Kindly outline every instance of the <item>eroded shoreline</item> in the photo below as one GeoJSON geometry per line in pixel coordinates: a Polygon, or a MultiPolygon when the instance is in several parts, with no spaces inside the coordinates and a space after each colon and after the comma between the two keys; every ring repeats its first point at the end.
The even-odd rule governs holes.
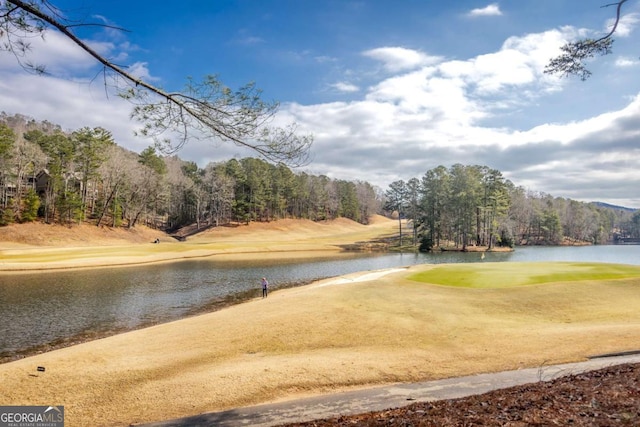
{"type": "MultiPolygon", "coordinates": [[[[118,328],[101,330],[87,331],[76,335],[55,340],[46,344],[31,347],[26,349],[13,352],[0,352],[0,364],[8,363],[14,361],[60,349],[93,341],[121,334],[151,327],[191,317],[209,313],[252,300],[258,295],[259,290],[251,290],[233,294],[214,300],[203,306],[195,308],[189,311],[184,315],[162,321],[145,323],[129,328],[118,328]]],[[[325,279],[317,279],[319,280],[294,282],[279,284],[272,288],[272,292],[290,288],[309,285],[325,279]]]]}
{"type": "MultiPolygon", "coordinates": [[[[213,312],[230,306],[247,302],[259,297],[259,290],[255,289],[236,293],[211,301],[205,305],[190,310],[185,315],[159,322],[149,322],[129,328],[120,328],[85,332],[69,337],[59,339],[49,343],[14,352],[8,352],[0,353],[0,364],[9,362],[71,346],[77,345],[112,336],[187,318],[213,312]]],[[[271,292],[277,292],[281,290],[303,286],[316,287],[328,286],[359,282],[379,278],[387,274],[402,271],[406,268],[391,268],[379,270],[359,272],[338,276],[314,279],[314,280],[279,283],[271,288],[271,292]]]]}

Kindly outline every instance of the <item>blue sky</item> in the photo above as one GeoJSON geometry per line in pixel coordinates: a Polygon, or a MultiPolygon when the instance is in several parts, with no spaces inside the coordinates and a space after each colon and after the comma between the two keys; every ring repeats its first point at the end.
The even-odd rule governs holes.
{"type": "MultiPolygon", "coordinates": [[[[302,132],[314,134],[313,161],[302,170],[339,179],[365,180],[384,189],[394,180],[418,178],[437,165],[480,164],[501,170],[509,180],[530,190],[585,201],[599,200],[640,209],[640,50],[637,46],[640,0],[631,0],[625,4],[623,19],[614,44],[614,54],[598,59],[590,67],[594,74],[587,82],[545,75],[542,70],[563,43],[579,36],[597,37],[605,33],[616,11],[603,0],[543,0],[457,1],[407,0],[336,1],[272,0],[158,2],[154,1],[52,0],[68,18],[126,28],[126,33],[98,27],[80,27],[79,34],[100,52],[154,84],[169,90],[181,90],[188,76],[199,79],[211,73],[233,89],[252,81],[263,90],[264,99],[280,101],[279,123],[297,122],[302,132]]],[[[86,126],[102,126],[113,133],[118,144],[139,152],[152,142],[132,136],[137,124],[129,120],[130,105],[105,92],[96,62],[57,35],[48,34],[43,42],[33,40],[32,61],[46,64],[49,76],[31,76],[18,67],[12,55],[0,54],[0,110],[56,123],[70,131],[86,126]]],[[[213,141],[191,141],[177,154],[204,167],[208,162],[255,155],[232,145],[213,141]]]]}

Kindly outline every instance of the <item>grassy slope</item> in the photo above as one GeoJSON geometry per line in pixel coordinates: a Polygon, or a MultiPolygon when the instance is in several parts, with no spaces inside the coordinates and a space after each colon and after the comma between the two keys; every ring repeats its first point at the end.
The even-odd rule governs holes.
{"type": "MultiPolygon", "coordinates": [[[[258,299],[220,311],[64,349],[0,366],[0,391],[4,404],[65,404],[69,425],[103,425],[107,418],[117,425],[169,418],[316,393],[400,381],[413,381],[579,360],[591,354],[632,349],[640,335],[640,279],[637,272],[629,278],[569,281],[563,279],[581,268],[568,264],[538,263],[530,270],[525,263],[515,272],[509,263],[481,264],[508,286],[462,287],[435,285],[414,280],[417,275],[449,268],[450,280],[460,266],[420,266],[382,276],[353,274],[338,280],[326,280],[312,285],[275,292],[267,300],[258,299]],[[519,274],[529,276],[548,271],[547,281],[559,276],[564,281],[522,286],[519,274]],[[34,377],[36,366],[47,366],[47,372],[34,377]]],[[[477,275],[480,284],[486,279],[477,275]]]]}
{"type": "Polygon", "coordinates": [[[381,217],[374,217],[371,224],[367,226],[345,219],[323,222],[314,222],[306,220],[281,220],[268,223],[254,223],[232,227],[218,227],[189,238],[186,242],[180,242],[157,231],[141,227],[130,230],[102,228],[87,225],[68,227],[40,224],[23,224],[0,228],[0,271],[69,268],[135,264],[211,256],[234,256],[263,257],[265,253],[280,254],[284,252],[331,252],[335,254],[344,245],[391,235],[396,232],[397,222],[381,217]],[[160,244],[150,243],[158,237],[162,240],[160,244]]]}

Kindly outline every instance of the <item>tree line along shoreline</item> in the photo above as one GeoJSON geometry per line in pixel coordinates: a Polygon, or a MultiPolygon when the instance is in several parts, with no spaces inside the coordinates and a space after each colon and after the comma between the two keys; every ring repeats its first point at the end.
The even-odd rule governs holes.
{"type": "Polygon", "coordinates": [[[3,112],[0,117],[0,225],[36,221],[61,224],[88,223],[102,226],[131,228],[141,224],[171,233],[185,227],[197,230],[223,225],[290,218],[317,221],[344,218],[366,224],[374,213],[406,220],[408,228],[400,229],[398,246],[419,246],[422,250],[450,246],[464,250],[471,245],[489,247],[523,245],[598,244],[640,238],[640,210],[582,202],[524,189],[505,179],[500,171],[479,165],[439,166],[429,170],[421,177],[391,183],[385,191],[364,181],[349,181],[295,171],[282,163],[274,164],[258,158],[233,159],[210,163],[203,167],[174,155],[164,156],[152,146],[137,154],[117,145],[109,131],[102,128],[82,128],[68,133],[48,121],[39,121],[17,114],[11,116],[3,112]]]}

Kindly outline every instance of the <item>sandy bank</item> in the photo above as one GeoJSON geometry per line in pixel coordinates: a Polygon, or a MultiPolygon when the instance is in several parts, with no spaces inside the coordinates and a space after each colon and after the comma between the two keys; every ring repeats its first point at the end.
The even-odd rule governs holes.
{"type": "Polygon", "coordinates": [[[123,266],[176,261],[188,259],[216,256],[227,259],[242,259],[270,257],[316,257],[333,255],[358,242],[366,242],[391,236],[397,232],[395,221],[376,216],[368,226],[344,219],[322,222],[303,220],[281,220],[268,223],[255,223],[214,228],[180,242],[158,231],[140,227],[131,230],[100,228],[88,225],[67,227],[43,224],[23,224],[0,227],[0,272],[19,272],[45,270],[123,266]],[[160,238],[160,244],[151,243],[160,238]]]}

